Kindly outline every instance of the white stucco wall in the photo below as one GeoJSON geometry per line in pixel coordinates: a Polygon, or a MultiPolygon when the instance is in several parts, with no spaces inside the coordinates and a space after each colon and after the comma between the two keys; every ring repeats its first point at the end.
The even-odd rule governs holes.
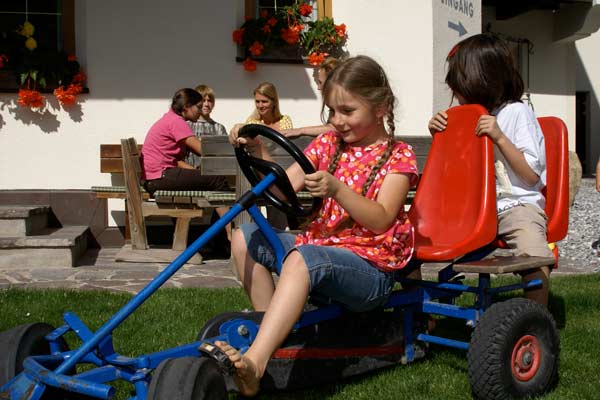
{"type": "MultiPolygon", "coordinates": [[[[283,112],[291,116],[296,126],[313,125],[320,122],[320,98],[312,77],[313,69],[305,65],[259,64],[256,73],[245,72],[240,64],[235,62],[236,49],[231,40],[231,33],[243,21],[243,1],[220,1],[217,7],[211,0],[169,3],[157,0],[102,1],[80,0],[76,4],[76,27],[77,53],[87,75],[90,93],[81,95],[79,104],[68,111],[59,109],[52,95],[48,95],[49,109],[42,115],[17,107],[15,94],[0,94],[0,189],[88,189],[93,185],[111,185],[111,175],[99,173],[99,144],[118,143],[120,138],[132,136],[142,142],[149,126],[167,110],[171,96],[176,89],[206,83],[215,89],[217,100],[213,117],[229,127],[246,118],[253,108],[251,91],[260,81],[271,81],[278,87],[283,112]]],[[[434,32],[432,2],[422,1],[356,0],[350,1],[334,0],[333,15],[337,23],[345,23],[349,33],[348,50],[351,55],[364,54],[371,56],[382,64],[397,95],[396,125],[398,134],[427,134],[426,125],[433,112],[433,62],[432,47],[434,32]]],[[[564,119],[570,131],[570,147],[574,149],[575,119],[575,45],[552,43],[552,12],[539,11],[528,13],[506,21],[484,19],[483,23],[492,22],[492,31],[529,38],[536,45],[531,60],[531,90],[537,115],[554,115],[564,119]]],[[[110,224],[123,223],[123,201],[110,201],[110,224]]]]}
{"type": "Polygon", "coordinates": [[[531,99],[537,116],[555,116],[564,120],[569,132],[569,150],[575,150],[575,47],[574,42],[564,43],[553,42],[554,16],[551,11],[534,11],[522,14],[509,20],[497,21],[493,18],[493,9],[485,9],[483,24],[491,23],[491,30],[515,38],[528,38],[534,45],[533,54],[530,55],[530,85],[531,99]]]}
{"type": "MultiPolygon", "coordinates": [[[[60,109],[53,96],[48,93],[48,110],[41,115],[16,106],[16,94],[0,94],[0,189],[88,189],[93,185],[111,185],[111,175],[99,172],[99,144],[118,143],[120,138],[133,136],[141,143],[149,126],[167,110],[175,89],[206,83],[214,88],[217,98],[213,117],[229,127],[245,119],[253,109],[252,90],[260,81],[271,81],[277,86],[281,100],[280,105],[283,112],[291,116],[296,126],[319,124],[320,118],[320,98],[312,77],[313,69],[304,65],[260,64],[256,73],[247,73],[235,60],[236,50],[230,35],[244,19],[243,1],[223,1],[218,4],[210,0],[170,3],[158,0],[104,1],[78,0],[76,4],[76,36],[77,54],[87,74],[90,93],[81,95],[79,104],[67,111],[60,109]]],[[[401,2],[356,0],[351,2],[333,1],[333,16],[337,23],[346,23],[350,37],[347,48],[351,54],[368,54],[383,65],[398,96],[397,131],[403,134],[425,134],[426,123],[431,114],[431,5],[426,2],[401,2]]],[[[123,222],[123,201],[109,201],[111,224],[123,222]]]]}

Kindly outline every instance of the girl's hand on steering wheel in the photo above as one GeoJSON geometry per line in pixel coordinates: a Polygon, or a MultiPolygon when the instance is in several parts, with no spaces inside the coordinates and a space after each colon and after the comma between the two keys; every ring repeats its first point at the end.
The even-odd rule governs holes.
{"type": "Polygon", "coordinates": [[[254,153],[260,147],[262,143],[258,137],[253,138],[247,137],[240,137],[239,134],[240,129],[246,124],[237,123],[231,130],[228,136],[228,140],[234,147],[238,147],[242,145],[246,146],[250,153],[254,153]]]}
{"type": "Polygon", "coordinates": [[[314,173],[305,175],[305,189],[314,197],[319,197],[323,198],[330,197],[335,197],[342,184],[339,180],[329,173],[324,171],[318,171],[314,173]]]}

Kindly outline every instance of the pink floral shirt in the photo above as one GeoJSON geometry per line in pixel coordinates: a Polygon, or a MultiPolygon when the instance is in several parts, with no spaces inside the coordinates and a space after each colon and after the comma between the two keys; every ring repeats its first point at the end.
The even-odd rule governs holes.
{"type": "MultiPolygon", "coordinates": [[[[404,209],[400,210],[396,220],[386,232],[378,234],[353,222],[348,225],[349,215],[333,198],[326,198],[317,217],[307,227],[305,231],[296,237],[296,245],[309,244],[340,247],[347,249],[375,264],[381,270],[387,272],[403,268],[411,258],[414,246],[413,228],[404,209]]],[[[360,194],[373,166],[385,152],[387,143],[365,147],[354,147],[347,145],[340,158],[334,176],[360,194]]],[[[409,175],[411,187],[417,185],[418,173],[416,158],[411,146],[403,142],[396,142],[390,157],[377,174],[366,195],[370,199],[375,200],[378,194],[385,176],[389,174],[403,173],[409,175]]],[[[327,170],[340,138],[336,132],[328,132],[316,138],[304,151],[317,170],[327,170]]]]}

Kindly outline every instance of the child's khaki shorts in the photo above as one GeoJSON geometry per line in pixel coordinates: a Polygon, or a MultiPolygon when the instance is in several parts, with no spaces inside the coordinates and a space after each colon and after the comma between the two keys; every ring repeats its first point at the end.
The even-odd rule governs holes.
{"type": "Polygon", "coordinates": [[[504,211],[498,215],[498,235],[514,252],[515,256],[526,255],[533,256],[554,257],[548,246],[547,239],[547,218],[543,210],[532,204],[522,204],[504,211]]]}

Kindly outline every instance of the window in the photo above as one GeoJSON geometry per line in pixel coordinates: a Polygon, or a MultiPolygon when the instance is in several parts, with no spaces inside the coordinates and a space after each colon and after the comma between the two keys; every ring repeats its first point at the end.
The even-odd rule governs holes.
{"type": "MultiPolygon", "coordinates": [[[[295,0],[245,0],[245,15],[250,16],[257,17],[263,9],[267,10],[271,13],[279,8],[292,5],[294,4],[295,0]]],[[[305,2],[312,6],[316,13],[318,19],[321,19],[326,16],[332,18],[332,0],[306,0],[305,2]]]]}
{"type": "MultiPolygon", "coordinates": [[[[284,46],[273,48],[266,50],[258,56],[253,57],[256,61],[272,63],[302,63],[304,62],[297,46],[284,46]]],[[[297,0],[245,0],[245,16],[253,18],[257,18],[266,11],[268,15],[272,15],[284,7],[294,5],[297,0]]],[[[326,17],[332,19],[332,0],[303,0],[303,2],[311,6],[312,10],[311,14],[309,18],[313,21],[322,20],[326,17]]],[[[248,52],[238,46],[238,55],[235,60],[242,63],[248,56],[248,52]]],[[[305,25],[305,30],[308,29],[305,25]]]]}
{"type": "MultiPolygon", "coordinates": [[[[7,67],[0,71],[0,92],[16,92],[18,87],[16,74],[9,69],[11,64],[24,55],[24,38],[16,32],[27,20],[34,26],[35,30],[33,36],[37,45],[36,51],[41,55],[63,51],[68,54],[75,54],[74,25],[74,0],[13,0],[0,2],[0,54],[4,54],[8,58],[7,67]]],[[[52,91],[49,87],[46,91],[52,91]]]]}

